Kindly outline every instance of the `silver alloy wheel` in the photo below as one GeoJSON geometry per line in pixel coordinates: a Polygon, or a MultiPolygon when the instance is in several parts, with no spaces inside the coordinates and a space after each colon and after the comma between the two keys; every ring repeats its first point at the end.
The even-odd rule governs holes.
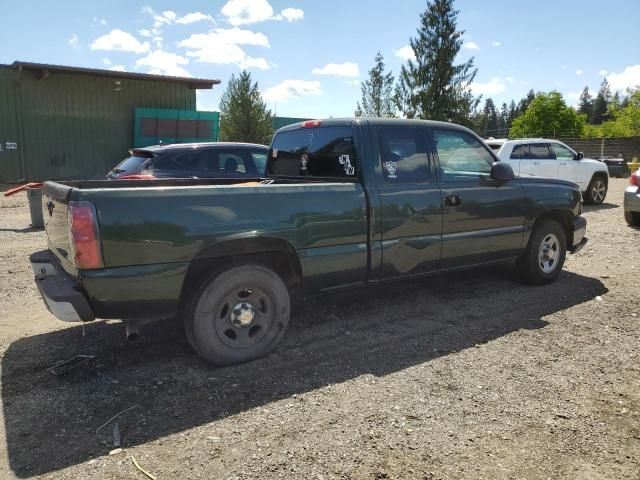
{"type": "Polygon", "coordinates": [[[539,252],[539,266],[545,274],[550,274],[557,268],[560,257],[560,244],[556,235],[550,233],[546,235],[540,245],[539,252]]]}
{"type": "Polygon", "coordinates": [[[604,200],[606,193],[606,187],[604,181],[600,179],[594,181],[592,188],[592,198],[595,203],[600,203],[604,200]]]}

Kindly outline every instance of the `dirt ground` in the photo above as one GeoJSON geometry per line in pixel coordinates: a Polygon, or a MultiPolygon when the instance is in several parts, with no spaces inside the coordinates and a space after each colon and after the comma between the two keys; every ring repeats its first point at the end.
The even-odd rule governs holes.
{"type": "Polygon", "coordinates": [[[557,283],[537,288],[519,284],[512,265],[348,292],[312,300],[296,309],[287,335],[276,352],[258,361],[227,368],[210,368],[191,352],[180,326],[170,322],[146,326],[141,343],[125,344],[123,326],[117,322],[95,322],[84,327],[60,322],[47,312],[33,284],[27,255],[46,246],[44,232],[30,230],[25,195],[0,200],[0,340],[1,368],[0,477],[145,479],[132,460],[159,479],[193,478],[416,479],[557,479],[640,479],[640,232],[625,225],[620,205],[626,180],[613,179],[605,205],[586,209],[589,243],[582,252],[570,257],[557,283]],[[78,354],[96,355],[94,359],[59,378],[46,370],[51,364],[78,354]],[[116,419],[125,448],[115,451],[113,423],[95,432],[115,414],[134,407],[116,419]]]}

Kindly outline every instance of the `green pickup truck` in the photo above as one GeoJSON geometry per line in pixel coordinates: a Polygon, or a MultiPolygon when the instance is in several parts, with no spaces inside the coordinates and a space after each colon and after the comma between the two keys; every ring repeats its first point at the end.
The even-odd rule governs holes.
{"type": "Polygon", "coordinates": [[[581,216],[582,194],[575,184],[551,179],[515,177],[510,166],[498,161],[490,149],[472,131],[454,124],[414,120],[366,119],[329,119],[295,124],[276,131],[269,153],[265,179],[183,179],[51,182],[44,184],[43,207],[49,249],[30,256],[35,280],[48,309],[62,321],[124,318],[129,338],[136,338],[140,324],[159,318],[180,318],[193,349],[211,364],[224,365],[251,360],[271,350],[283,336],[290,317],[290,294],[312,295],[339,288],[359,286],[514,260],[525,281],[534,285],[551,282],[560,274],[567,251],[575,252],[585,244],[586,220],[581,216]]]}

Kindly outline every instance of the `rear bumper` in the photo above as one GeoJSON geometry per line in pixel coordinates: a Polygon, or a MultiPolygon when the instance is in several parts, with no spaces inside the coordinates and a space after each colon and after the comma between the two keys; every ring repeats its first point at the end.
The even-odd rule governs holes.
{"type": "Polygon", "coordinates": [[[587,222],[585,218],[581,216],[576,216],[573,221],[572,228],[573,228],[572,245],[570,249],[570,253],[576,253],[582,249],[588,240],[585,236],[586,232],[586,228],[587,222]]]}
{"type": "Polygon", "coordinates": [[[629,186],[624,193],[624,201],[623,203],[625,211],[636,212],[640,212],[640,188],[633,186],[629,186]]]}
{"type": "Polygon", "coordinates": [[[35,275],[35,282],[48,310],[60,320],[70,322],[90,321],[95,319],[95,315],[87,299],[73,278],[64,271],[55,257],[48,249],[34,253],[30,257],[31,264],[35,275]]]}

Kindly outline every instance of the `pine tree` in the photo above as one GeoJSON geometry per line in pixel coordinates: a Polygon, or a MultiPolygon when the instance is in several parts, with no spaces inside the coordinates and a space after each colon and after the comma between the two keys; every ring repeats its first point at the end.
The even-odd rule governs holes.
{"type": "Polygon", "coordinates": [[[385,68],[384,57],[379,51],[374,58],[375,66],[369,72],[369,79],[361,84],[362,99],[357,104],[355,112],[355,116],[360,117],[395,117],[394,78],[391,72],[385,74],[385,68]]]}
{"type": "Polygon", "coordinates": [[[221,114],[220,135],[221,141],[229,141],[268,144],[273,133],[272,126],[272,116],[260,94],[257,82],[252,84],[250,73],[245,70],[237,78],[233,74],[220,101],[220,110],[221,114]]]}
{"type": "Polygon", "coordinates": [[[420,17],[420,25],[417,32],[417,38],[410,38],[410,44],[415,56],[415,60],[410,60],[402,67],[396,94],[398,108],[405,117],[451,121],[458,123],[469,124],[471,115],[478,102],[469,90],[469,86],[475,77],[477,71],[474,67],[474,59],[455,65],[455,59],[461,48],[463,31],[458,31],[456,23],[458,11],[453,8],[454,0],[434,0],[427,2],[427,7],[420,17]]]}
{"type": "Polygon", "coordinates": [[[579,98],[578,113],[587,115],[587,119],[591,114],[593,107],[593,98],[589,91],[588,86],[585,86],[579,98]]]}
{"type": "Polygon", "coordinates": [[[503,103],[500,110],[498,130],[499,136],[503,137],[507,134],[509,126],[509,119],[508,121],[509,113],[507,103],[503,103]]]}
{"type": "Polygon", "coordinates": [[[509,106],[508,129],[509,128],[510,129],[512,125],[512,124],[515,119],[517,115],[517,108],[516,104],[514,100],[512,100],[509,106]]]}
{"type": "Polygon", "coordinates": [[[486,126],[485,137],[493,136],[495,137],[498,133],[498,117],[494,102],[491,98],[487,98],[484,105],[483,114],[486,119],[486,126]]]}
{"type": "Polygon", "coordinates": [[[528,107],[534,99],[535,97],[535,93],[533,89],[531,89],[524,98],[522,98],[518,104],[517,109],[517,115],[515,116],[519,116],[525,113],[528,107]]]}
{"type": "Polygon", "coordinates": [[[607,81],[606,77],[601,84],[599,91],[593,103],[589,123],[599,125],[610,118],[607,114],[608,106],[611,100],[611,93],[608,81],[607,81]]]}

